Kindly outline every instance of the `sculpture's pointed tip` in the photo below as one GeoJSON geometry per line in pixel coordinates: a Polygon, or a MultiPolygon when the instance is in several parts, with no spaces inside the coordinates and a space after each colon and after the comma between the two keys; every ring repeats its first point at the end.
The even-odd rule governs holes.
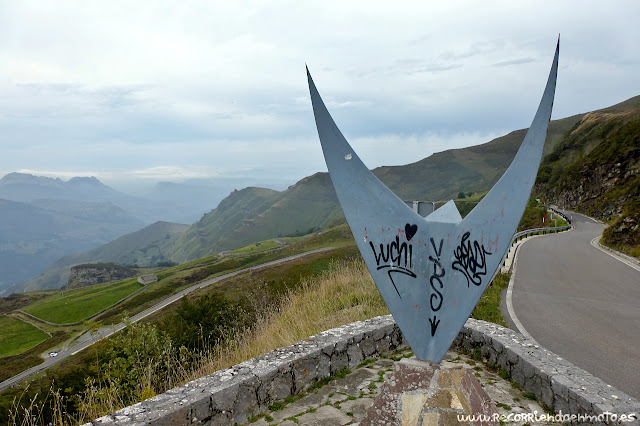
{"type": "Polygon", "coordinates": [[[312,78],[308,67],[306,63],[305,62],[305,66],[307,77],[308,83],[310,90],[315,89],[315,85],[312,78]]]}

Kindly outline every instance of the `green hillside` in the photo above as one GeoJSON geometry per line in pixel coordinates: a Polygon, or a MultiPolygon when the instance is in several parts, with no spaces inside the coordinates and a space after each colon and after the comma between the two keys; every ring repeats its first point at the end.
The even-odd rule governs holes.
{"type": "Polygon", "coordinates": [[[622,251],[640,257],[640,95],[615,106],[587,114],[569,130],[553,151],[543,159],[538,176],[537,191],[550,201],[560,206],[576,210],[610,223],[603,235],[603,242],[622,251]]]}
{"type": "MultiPolygon", "coordinates": [[[[303,179],[283,192],[259,192],[263,198],[257,199],[258,188],[248,188],[233,193],[221,203],[219,207],[206,215],[186,232],[166,243],[168,260],[182,262],[217,253],[223,250],[232,250],[257,241],[273,238],[306,234],[345,221],[328,173],[317,173],[303,179]]],[[[485,192],[496,182],[509,165],[527,130],[519,130],[485,144],[468,148],[444,151],[410,165],[378,168],[372,171],[400,197],[406,200],[445,200],[455,198],[460,191],[473,192],[485,192]]],[[[580,120],[582,114],[551,122],[546,151],[551,151],[563,134],[580,120]]]]}
{"type": "Polygon", "coordinates": [[[4,316],[0,316],[0,329],[2,329],[0,336],[0,358],[19,354],[33,347],[49,338],[46,333],[32,325],[14,318],[4,316]]]}
{"type": "Polygon", "coordinates": [[[134,278],[114,283],[108,283],[56,293],[35,302],[22,310],[40,319],[57,324],[66,324],[79,322],[101,311],[143,287],[143,285],[138,283],[134,278]]]}
{"type": "Polygon", "coordinates": [[[239,241],[228,244],[221,244],[220,240],[240,226],[247,220],[259,215],[271,206],[279,195],[278,191],[263,188],[249,187],[232,193],[219,204],[217,208],[206,214],[199,221],[194,224],[184,233],[163,243],[162,249],[167,259],[180,263],[215,254],[223,250],[234,249],[241,247],[249,243],[267,239],[256,236],[247,241],[239,241]]]}
{"type": "Polygon", "coordinates": [[[140,230],[123,236],[101,246],[91,250],[63,257],[58,260],[48,269],[44,273],[29,281],[13,288],[14,292],[33,291],[45,289],[65,287],[69,280],[71,266],[86,263],[108,262],[124,265],[153,265],[166,258],[161,251],[161,246],[174,235],[186,231],[189,227],[188,225],[159,221],[140,230]]]}
{"type": "Polygon", "coordinates": [[[20,202],[0,199],[0,272],[0,291],[26,280],[43,271],[51,264],[64,255],[93,248],[140,228],[144,224],[128,214],[123,210],[109,203],[95,203],[75,201],[63,201],[41,200],[30,202],[20,202]]]}
{"type": "MultiPolygon", "coordinates": [[[[148,240],[132,233],[130,238],[124,237],[93,251],[63,258],[55,265],[98,261],[152,266],[162,262],[182,263],[228,250],[234,250],[257,241],[307,234],[345,221],[328,173],[317,173],[301,180],[283,192],[252,187],[234,191],[214,209],[184,231],[167,236],[154,233],[148,240]]],[[[640,96],[611,107],[550,122],[536,191],[549,201],[615,222],[613,227],[605,233],[605,242],[621,247],[637,245],[637,206],[633,205],[634,177],[638,175],[633,136],[638,131],[626,126],[640,111],[640,96]],[[601,165],[610,163],[605,175],[613,174],[614,180],[593,179],[598,173],[605,172],[601,165]],[[610,146],[611,141],[621,138],[628,142],[610,146]],[[587,193],[580,193],[590,185],[594,187],[587,193]],[[587,186],[579,184],[587,179],[587,186]],[[618,173],[626,174],[623,179],[618,173]],[[618,158],[614,161],[607,156],[618,158]]],[[[526,132],[523,128],[484,144],[471,147],[444,151],[405,166],[379,167],[372,172],[403,200],[444,201],[457,198],[459,192],[478,194],[485,192],[496,182],[509,165],[526,132]]],[[[28,288],[46,288],[42,283],[64,282],[56,271],[50,270],[34,281],[41,281],[28,288]]]]}

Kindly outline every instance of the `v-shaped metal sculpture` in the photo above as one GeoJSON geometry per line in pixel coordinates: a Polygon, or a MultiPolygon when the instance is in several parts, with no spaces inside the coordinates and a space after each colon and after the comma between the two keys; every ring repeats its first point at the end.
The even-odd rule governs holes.
{"type": "Polygon", "coordinates": [[[307,69],[308,81],[317,128],[327,166],[340,203],[361,253],[378,288],[397,323],[419,359],[440,362],[474,308],[488,284],[493,278],[508,247],[526,206],[537,172],[552,110],[557,74],[559,47],[558,42],[548,81],[535,117],[510,167],[484,198],[463,220],[452,200],[423,219],[412,210],[370,172],[343,136],[327,110],[307,69]]]}

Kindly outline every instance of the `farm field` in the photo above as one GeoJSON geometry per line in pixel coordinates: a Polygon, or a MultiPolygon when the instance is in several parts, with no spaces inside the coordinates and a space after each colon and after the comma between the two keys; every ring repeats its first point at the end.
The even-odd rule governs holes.
{"type": "Polygon", "coordinates": [[[89,317],[112,305],[137,290],[144,287],[133,278],[119,282],[102,284],[69,291],[60,291],[46,298],[37,301],[22,310],[43,320],[58,324],[76,323],[89,317]]]}
{"type": "Polygon", "coordinates": [[[47,334],[32,325],[10,317],[2,316],[0,319],[0,329],[3,331],[0,335],[0,357],[10,356],[19,354],[33,347],[49,338],[47,334]]]}

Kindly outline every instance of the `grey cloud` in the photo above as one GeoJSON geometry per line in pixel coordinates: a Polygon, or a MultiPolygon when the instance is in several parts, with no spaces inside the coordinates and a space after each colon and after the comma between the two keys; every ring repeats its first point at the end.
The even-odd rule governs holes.
{"type": "Polygon", "coordinates": [[[521,58],[517,59],[502,61],[492,64],[493,67],[504,67],[523,64],[528,63],[534,62],[536,58],[526,57],[525,58],[521,58]]]}

